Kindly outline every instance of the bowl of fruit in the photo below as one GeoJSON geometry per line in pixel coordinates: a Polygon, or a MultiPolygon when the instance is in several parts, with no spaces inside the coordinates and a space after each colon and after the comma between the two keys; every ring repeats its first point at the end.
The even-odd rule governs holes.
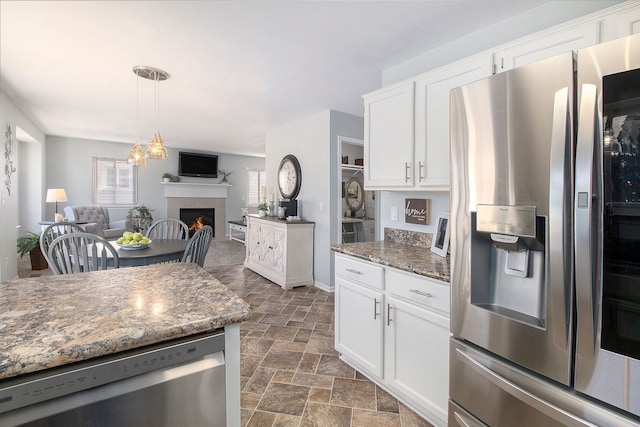
{"type": "Polygon", "coordinates": [[[143,249],[147,247],[152,241],[138,232],[124,232],[122,236],[116,240],[117,245],[121,248],[127,250],[134,250],[143,249]]]}

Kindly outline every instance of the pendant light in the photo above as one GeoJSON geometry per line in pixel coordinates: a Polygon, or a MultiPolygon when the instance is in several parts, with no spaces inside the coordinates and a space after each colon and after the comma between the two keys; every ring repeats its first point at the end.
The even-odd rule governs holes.
{"type": "Polygon", "coordinates": [[[136,78],[136,142],[132,148],[127,159],[128,163],[136,166],[143,165],[143,166],[147,164],[147,160],[143,150],[139,143],[138,134],[139,136],[139,78],[140,76],[138,70],[134,66],[134,71],[137,77],[136,78]]]}
{"type": "Polygon", "coordinates": [[[160,80],[165,80],[169,77],[167,73],[158,69],[153,69],[153,74],[155,98],[155,119],[156,123],[154,136],[151,140],[147,148],[146,152],[147,158],[154,159],[164,160],[167,156],[167,151],[159,131],[159,84],[160,80]]]}

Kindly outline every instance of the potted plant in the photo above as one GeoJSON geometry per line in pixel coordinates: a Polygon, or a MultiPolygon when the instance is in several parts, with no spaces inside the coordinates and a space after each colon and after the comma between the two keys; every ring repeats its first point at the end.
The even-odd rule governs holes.
{"type": "Polygon", "coordinates": [[[31,232],[20,235],[17,239],[17,251],[20,256],[21,257],[29,253],[30,257],[31,265],[32,270],[42,270],[48,268],[48,264],[44,256],[41,251],[39,243],[40,237],[39,235],[31,232]]]}
{"type": "Polygon", "coordinates": [[[266,217],[268,208],[268,206],[266,202],[262,202],[257,205],[257,207],[258,213],[260,217],[266,217]]]}
{"type": "Polygon", "coordinates": [[[170,182],[173,177],[173,175],[169,173],[165,173],[162,175],[162,179],[164,183],[170,182]]]}
{"type": "Polygon", "coordinates": [[[141,232],[149,227],[153,222],[153,218],[150,210],[144,205],[137,205],[128,210],[127,219],[131,221],[133,230],[135,232],[141,232]]]}

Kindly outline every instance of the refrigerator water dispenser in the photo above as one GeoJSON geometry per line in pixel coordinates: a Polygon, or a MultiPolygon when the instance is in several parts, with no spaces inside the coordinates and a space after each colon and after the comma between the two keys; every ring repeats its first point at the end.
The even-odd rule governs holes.
{"type": "Polygon", "coordinates": [[[507,317],[538,327],[544,327],[546,314],[545,303],[545,218],[536,216],[535,206],[506,206],[478,205],[477,212],[472,212],[471,266],[471,303],[477,306],[507,317]]]}

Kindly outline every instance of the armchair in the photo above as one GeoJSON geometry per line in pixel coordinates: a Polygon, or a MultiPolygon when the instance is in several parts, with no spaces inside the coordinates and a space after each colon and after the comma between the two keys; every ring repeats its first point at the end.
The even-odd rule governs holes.
{"type": "Polygon", "coordinates": [[[132,222],[128,220],[110,221],[108,209],[104,206],[89,205],[87,206],[68,206],[63,209],[69,221],[78,222],[86,222],[85,231],[89,233],[95,234],[106,239],[116,239],[122,235],[125,231],[133,231],[132,222]]]}

